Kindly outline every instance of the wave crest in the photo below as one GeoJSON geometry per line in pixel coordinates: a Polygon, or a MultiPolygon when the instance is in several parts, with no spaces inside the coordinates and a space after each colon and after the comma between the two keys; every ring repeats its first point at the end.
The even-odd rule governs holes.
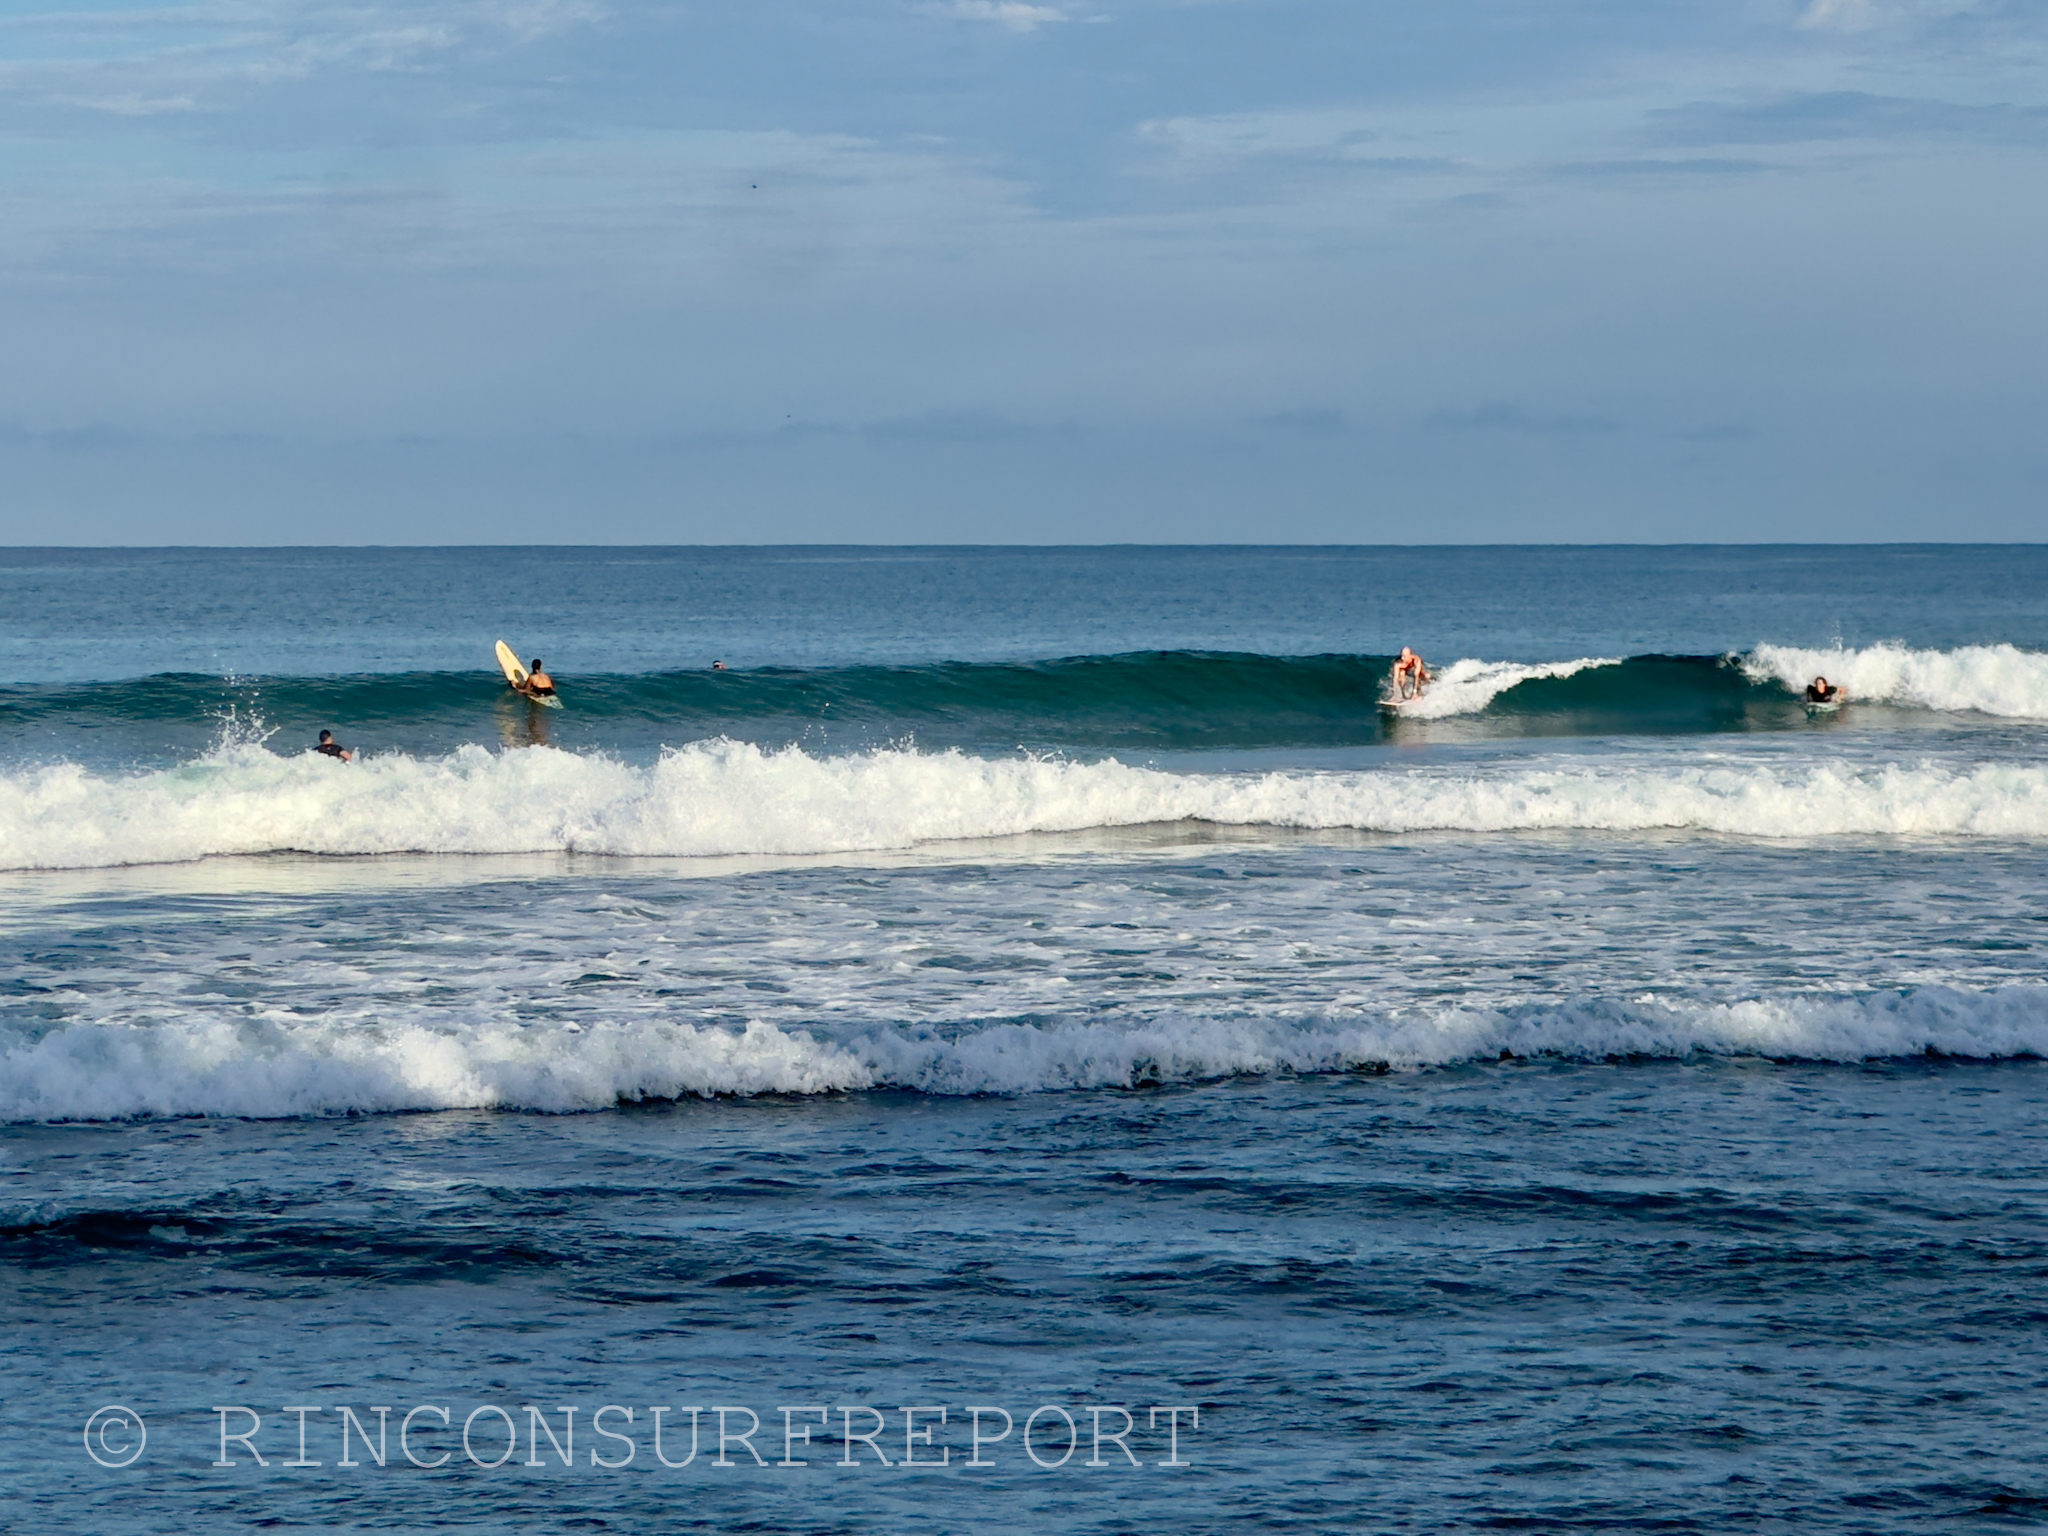
{"type": "Polygon", "coordinates": [[[1135,1026],[999,1024],[958,1036],[877,1028],[832,1040],[755,1021],[742,1030],[655,1021],[576,1031],[496,1022],[370,1027],[301,1020],[68,1026],[0,1054],[0,1121],[90,1120],[204,1114],[259,1118],[465,1108],[584,1112],[647,1099],[895,1088],[944,1095],[1005,1094],[1196,1082],[1232,1076],[1437,1067],[1511,1056],[1590,1060],[1718,1055],[1841,1063],[1932,1054],[1979,1059],[2048,1055],[2048,986],[2015,986],[1976,994],[1941,987],[1841,998],[1760,999],[1718,1004],[1582,999],[1510,1009],[1293,1021],[1265,1018],[1172,1018],[1135,1026]]]}
{"type": "MultiPolygon", "coordinates": [[[[1439,671],[1422,697],[1404,706],[1403,718],[1418,719],[1441,718],[1482,712],[1501,694],[1530,681],[1567,679],[1589,669],[1622,666],[1620,658],[1585,658],[1552,663],[1526,664],[1462,658],[1439,671]]],[[[1382,698],[1392,698],[1390,683],[1382,698]]]]}
{"type": "Polygon", "coordinates": [[[65,765],[0,775],[0,868],[89,868],[283,852],[330,854],[567,852],[630,856],[799,855],[902,849],[925,843],[1175,822],[1384,832],[1679,829],[1762,837],[1857,835],[2048,836],[2048,769],[2023,765],[1773,765],[1727,761],[1552,766],[1521,760],[1482,768],[1182,774],[1124,764],[889,750],[835,758],[719,740],[669,751],[651,767],[545,749],[491,753],[473,746],[434,760],[395,755],[350,765],[240,746],[178,769],[116,777],[65,765]]]}
{"type": "Polygon", "coordinates": [[[1968,711],[2016,719],[2048,719],[2048,655],[2024,651],[2010,644],[1964,647],[1947,651],[1919,650],[1888,644],[1856,649],[1819,650],[1759,644],[1742,663],[1746,675],[1759,682],[1770,681],[1798,693],[1817,675],[1847,688],[1850,699],[1947,712],[1968,711]]]}
{"type": "MultiPolygon", "coordinates": [[[[353,742],[429,755],[471,743],[650,752],[662,745],[722,738],[843,752],[913,740],[985,753],[1018,749],[1094,752],[1358,745],[1384,739],[1391,658],[1360,655],[1275,656],[1206,652],[1147,652],[1039,661],[578,676],[569,681],[568,708],[537,724],[496,676],[449,673],[226,680],[187,675],[108,683],[0,686],[0,755],[17,750],[144,761],[259,740],[276,725],[297,740],[340,720],[353,742]]],[[[1894,646],[1825,651],[1764,644],[1747,654],[1509,661],[1464,657],[1440,666],[1427,695],[1399,711],[1403,727],[1427,720],[1462,738],[1543,735],[1662,735],[1807,728],[1797,694],[1820,671],[1865,701],[1932,711],[1977,711],[2007,719],[2048,719],[2048,657],[2005,645],[1922,652],[1894,646]]]]}

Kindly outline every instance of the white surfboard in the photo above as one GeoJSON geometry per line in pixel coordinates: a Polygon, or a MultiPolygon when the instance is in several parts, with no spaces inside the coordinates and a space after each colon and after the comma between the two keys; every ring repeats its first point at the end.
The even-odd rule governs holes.
{"type": "MultiPolygon", "coordinates": [[[[509,683],[516,689],[522,689],[530,675],[528,671],[519,661],[517,655],[504,640],[500,640],[496,646],[497,659],[509,683]]],[[[537,696],[528,694],[529,702],[552,708],[562,708],[562,703],[558,696],[551,694],[537,696]]]]}
{"type": "Polygon", "coordinates": [[[529,675],[526,668],[521,665],[515,653],[502,638],[496,645],[496,657],[509,683],[516,688],[523,686],[529,675]]]}

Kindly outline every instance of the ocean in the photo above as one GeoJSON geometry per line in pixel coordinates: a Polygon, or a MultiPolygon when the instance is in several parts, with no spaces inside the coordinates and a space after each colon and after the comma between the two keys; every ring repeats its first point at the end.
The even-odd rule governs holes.
{"type": "Polygon", "coordinates": [[[0,550],[0,1424],[0,1527],[29,1531],[300,1530],[946,1532],[2021,1529],[2048,1515],[2048,617],[2048,546],[0,550]],[[501,636],[557,678],[559,710],[510,695],[491,657],[501,636]],[[1411,643],[1437,676],[1419,707],[1379,708],[1392,653],[1411,643]],[[1816,673],[1848,688],[1837,712],[1803,704],[1816,673]],[[323,727],[357,753],[347,764],[308,752],[323,727]]]}

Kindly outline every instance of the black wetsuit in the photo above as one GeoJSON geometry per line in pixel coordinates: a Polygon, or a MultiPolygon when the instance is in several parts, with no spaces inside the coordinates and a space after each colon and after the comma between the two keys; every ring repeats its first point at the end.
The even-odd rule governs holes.
{"type": "Polygon", "coordinates": [[[341,745],[330,741],[318,744],[314,750],[322,754],[339,759],[345,757],[347,749],[341,745]]]}

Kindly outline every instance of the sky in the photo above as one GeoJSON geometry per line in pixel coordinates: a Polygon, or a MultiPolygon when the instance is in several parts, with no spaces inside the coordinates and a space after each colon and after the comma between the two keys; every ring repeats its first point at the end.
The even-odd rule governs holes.
{"type": "Polygon", "coordinates": [[[0,541],[15,544],[614,542],[1439,542],[2016,539],[2048,538],[2048,0],[743,0],[189,0],[0,0],[0,541]]]}

